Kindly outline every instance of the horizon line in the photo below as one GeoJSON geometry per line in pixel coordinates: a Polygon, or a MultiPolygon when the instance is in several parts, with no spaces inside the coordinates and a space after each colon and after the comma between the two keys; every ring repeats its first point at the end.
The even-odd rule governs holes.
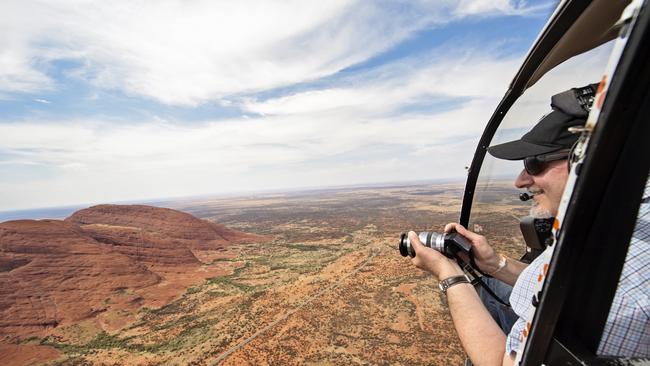
{"type": "Polygon", "coordinates": [[[423,179],[419,180],[397,181],[373,182],[356,183],[336,185],[312,186],[305,186],[260,190],[256,190],[229,192],[164,197],[122,200],[105,202],[93,202],[75,203],[64,205],[45,206],[0,210],[0,222],[9,221],[4,217],[9,217],[11,213],[17,216],[36,211],[51,211],[74,210],[81,208],[94,206],[102,204],[158,204],[188,200],[215,198],[238,197],[250,195],[258,195],[287,193],[304,192],[322,190],[337,190],[355,188],[385,187],[385,188],[397,185],[402,186],[410,186],[434,183],[465,183],[466,177],[459,177],[457,178],[423,179]]]}

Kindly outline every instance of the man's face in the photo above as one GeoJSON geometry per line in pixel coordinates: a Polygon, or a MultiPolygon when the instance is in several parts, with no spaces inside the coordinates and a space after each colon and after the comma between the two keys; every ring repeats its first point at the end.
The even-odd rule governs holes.
{"type": "Polygon", "coordinates": [[[516,188],[524,188],[534,195],[534,204],[531,210],[532,217],[545,217],[556,216],[558,211],[560,201],[568,177],[567,160],[559,160],[547,163],[546,169],[540,173],[535,175],[528,174],[524,168],[515,181],[516,188]]]}

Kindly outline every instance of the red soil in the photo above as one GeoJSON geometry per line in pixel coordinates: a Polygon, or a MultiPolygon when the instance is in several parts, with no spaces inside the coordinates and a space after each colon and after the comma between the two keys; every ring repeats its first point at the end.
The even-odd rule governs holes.
{"type": "Polygon", "coordinates": [[[40,221],[23,220],[0,223],[0,254],[5,270],[0,273],[0,335],[37,335],[57,326],[91,317],[106,310],[104,300],[117,289],[138,288],[154,285],[160,281],[160,277],[141,264],[128,257],[100,244],[82,232],[78,226],[67,222],[46,220],[40,221]]]}
{"type": "Polygon", "coordinates": [[[51,360],[57,359],[60,355],[58,351],[52,347],[36,345],[26,345],[4,344],[0,344],[0,364],[5,365],[26,365],[41,364],[51,360]]]}

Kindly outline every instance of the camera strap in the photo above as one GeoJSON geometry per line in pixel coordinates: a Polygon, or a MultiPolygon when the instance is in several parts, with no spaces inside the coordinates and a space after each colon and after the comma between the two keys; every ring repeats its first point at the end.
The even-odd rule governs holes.
{"type": "MultiPolygon", "coordinates": [[[[470,253],[470,261],[472,264],[467,263],[456,254],[455,258],[461,267],[464,271],[472,276],[472,286],[477,284],[483,288],[488,294],[498,302],[503,305],[507,307],[512,307],[509,303],[503,300],[490,289],[482,280],[480,275],[476,273],[475,267],[472,265],[474,261],[473,257],[470,253]]],[[[479,269],[478,271],[483,274],[479,269]]]]}

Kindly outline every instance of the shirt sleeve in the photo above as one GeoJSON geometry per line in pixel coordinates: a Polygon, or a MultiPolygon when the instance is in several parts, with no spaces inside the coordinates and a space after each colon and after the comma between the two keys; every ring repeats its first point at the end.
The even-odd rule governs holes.
{"type": "Polygon", "coordinates": [[[643,203],[639,211],[639,215],[633,236],[631,240],[626,259],[602,336],[597,353],[599,355],[637,357],[650,357],[650,272],[647,267],[650,262],[650,208],[648,203],[643,203]]]}
{"type": "Polygon", "coordinates": [[[506,342],[506,354],[510,354],[518,350],[519,346],[523,339],[523,333],[526,327],[526,320],[520,317],[516,321],[507,337],[506,342]]]}
{"type": "Polygon", "coordinates": [[[642,304],[636,301],[626,301],[627,299],[619,303],[617,308],[616,317],[609,317],[604,330],[597,353],[599,355],[621,356],[632,357],[650,357],[650,321],[647,311],[649,310],[647,298],[642,304]]]}

